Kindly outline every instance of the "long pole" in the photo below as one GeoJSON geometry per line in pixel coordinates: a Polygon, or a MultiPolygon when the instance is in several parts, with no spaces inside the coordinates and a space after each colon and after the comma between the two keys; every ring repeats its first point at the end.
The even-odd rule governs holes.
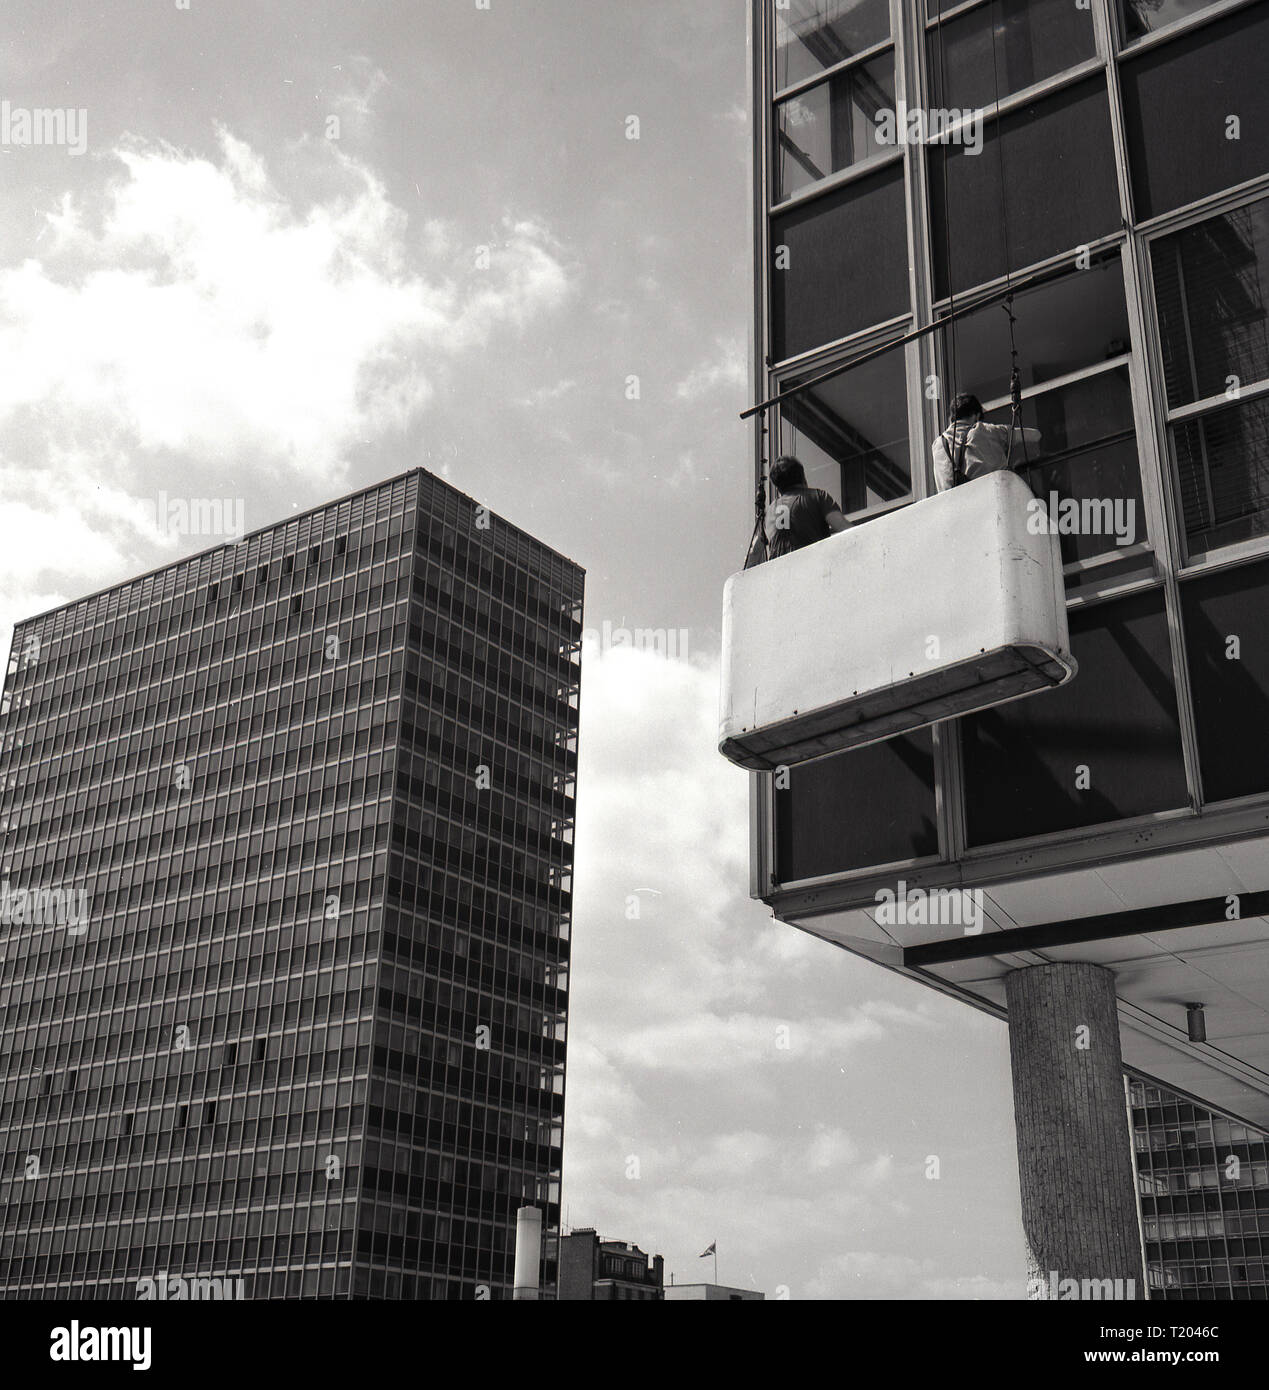
{"type": "MultiPolygon", "coordinates": [[[[832,378],[861,366],[879,356],[921,338],[966,316],[1002,301],[1008,297],[1066,273],[1070,268],[1069,263],[1063,262],[1014,281],[970,303],[955,307],[941,317],[902,336],[888,341],[847,362],[840,363],[784,389],[765,400],[741,412],[740,419],[745,420],[806,391],[832,378]]],[[[1099,268],[1109,262],[1099,261],[1099,268]]]]}

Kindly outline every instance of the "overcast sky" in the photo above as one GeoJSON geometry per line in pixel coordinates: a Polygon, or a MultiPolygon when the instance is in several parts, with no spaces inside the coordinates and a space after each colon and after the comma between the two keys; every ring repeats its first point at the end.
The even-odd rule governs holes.
{"type": "Polygon", "coordinates": [[[244,499],[250,530],[421,463],[587,567],[587,626],[659,627],[681,634],[676,658],[588,646],[584,677],[564,1200],[569,1220],[660,1253],[679,1282],[713,1276],[699,1252],[717,1240],[720,1280],[795,1297],[1022,1297],[1025,1284],[1004,1026],[779,924],[747,897],[746,778],[715,753],[720,587],[746,549],[750,500],[745,407],[749,281],[745,19],[742,0],[489,0],[160,0],[10,0],[0,41],[0,96],[14,108],[61,107],[87,115],[84,147],[0,146],[0,649],[13,621],[206,546],[161,534],[137,503],[160,495],[244,499]]]}

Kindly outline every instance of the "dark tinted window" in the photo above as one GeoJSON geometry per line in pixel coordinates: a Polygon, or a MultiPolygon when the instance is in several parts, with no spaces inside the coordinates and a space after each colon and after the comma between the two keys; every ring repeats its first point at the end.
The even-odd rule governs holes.
{"type": "Polygon", "coordinates": [[[772,254],[778,258],[780,246],[787,247],[787,270],[772,266],[772,328],[774,356],[780,360],[909,312],[907,243],[902,165],[896,163],[772,220],[772,254]]]}
{"type": "Polygon", "coordinates": [[[783,199],[816,182],[875,155],[886,153],[895,147],[881,139],[877,113],[895,110],[893,53],[888,52],[874,61],[855,65],[776,106],[776,200],[783,199]]]}
{"type": "Polygon", "coordinates": [[[931,233],[938,296],[948,295],[950,238],[951,280],[956,293],[998,277],[1006,270],[1004,222],[1008,219],[1009,268],[1015,270],[1119,229],[1121,218],[1104,80],[1098,76],[1046,97],[989,125],[980,154],[954,145],[933,146],[930,151],[931,195],[931,233]],[[1003,140],[1004,192],[1001,185],[1002,156],[996,140],[1003,140]]]}
{"type": "Polygon", "coordinates": [[[862,867],[936,855],[938,851],[932,735],[928,729],[857,750],[791,768],[789,789],[776,792],[777,877],[782,883],[862,867]]]}
{"type": "Polygon", "coordinates": [[[1247,388],[1269,379],[1269,314],[1264,289],[1269,282],[1269,199],[1262,199],[1156,240],[1150,250],[1168,404],[1172,410],[1200,401],[1213,402],[1201,415],[1171,424],[1170,441],[1189,552],[1193,554],[1265,533],[1269,528],[1269,398],[1244,394],[1247,388]]]}
{"type": "Polygon", "coordinates": [[[1200,764],[1206,801],[1222,800],[1269,791],[1269,633],[1265,621],[1265,595],[1269,582],[1269,561],[1186,580],[1181,587],[1187,657],[1196,717],[1200,764]]]}
{"type": "MultiPolygon", "coordinates": [[[[1127,366],[1089,376],[1025,400],[1020,423],[1041,431],[1041,442],[1027,447],[1023,475],[1058,523],[1063,562],[1068,564],[1148,540],[1127,366]]],[[[1005,407],[988,417],[1007,426],[1010,422],[1010,409],[1005,407]]]]}
{"type": "Polygon", "coordinates": [[[1257,177],[1265,173],[1265,129],[1269,116],[1269,7],[1257,5],[1153,48],[1122,64],[1121,77],[1136,215],[1140,221],[1257,177]],[[1229,138],[1231,116],[1239,120],[1239,138],[1229,138]]]}
{"type": "Polygon", "coordinates": [[[1170,24],[1218,4],[1221,0],[1117,0],[1120,15],[1122,35],[1129,41],[1160,30],[1170,24]]]}
{"type": "Polygon", "coordinates": [[[782,88],[846,60],[886,39],[890,31],[889,0],[789,0],[788,4],[775,7],[776,57],[776,87],[782,88]]]}
{"type": "Polygon", "coordinates": [[[927,38],[927,71],[934,106],[981,109],[1095,56],[1094,32],[1091,8],[1080,9],[1072,0],[993,0],[989,3],[953,18],[930,31],[927,38]]]}
{"type": "Polygon", "coordinates": [[[1243,386],[1269,378],[1269,311],[1265,302],[1269,282],[1269,199],[1261,199],[1152,242],[1151,259],[1169,408],[1173,408],[1226,393],[1232,377],[1243,386]]]}
{"type": "Polygon", "coordinates": [[[1263,396],[1222,408],[1172,426],[1170,433],[1184,525],[1191,555],[1265,534],[1269,529],[1269,397],[1263,396]]]}
{"type": "MultiPolygon", "coordinates": [[[[1090,367],[1129,351],[1129,329],[1120,259],[1116,255],[1015,296],[1013,306],[1018,363],[1024,389],[1090,367]]],[[[950,358],[946,371],[955,367],[956,389],[971,391],[985,402],[1008,395],[1011,360],[1008,317],[999,301],[956,320],[950,334],[940,334],[940,358],[950,358]]]]}
{"type": "Polygon", "coordinates": [[[1187,805],[1187,793],[1162,592],[1155,590],[1069,613],[1072,647],[1080,668],[1074,680],[1061,689],[1040,694],[962,720],[968,838],[971,845],[984,845],[1107,822],[1187,805]]]}
{"type": "Polygon", "coordinates": [[[782,425],[781,451],[795,454],[804,463],[811,486],[828,490],[848,513],[907,496],[912,491],[904,353],[900,347],[854,369],[849,370],[786,402],[781,409],[782,425]]]}

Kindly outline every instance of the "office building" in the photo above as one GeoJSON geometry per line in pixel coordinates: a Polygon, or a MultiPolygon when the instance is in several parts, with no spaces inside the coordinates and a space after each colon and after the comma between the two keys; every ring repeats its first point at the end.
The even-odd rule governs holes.
{"type": "Polygon", "coordinates": [[[594,1228],[577,1228],[561,1236],[559,1258],[559,1301],[584,1301],[661,1300],[664,1295],[663,1257],[659,1255],[650,1256],[631,1243],[600,1237],[594,1228]]]}
{"type": "Polygon", "coordinates": [[[544,1295],[554,1292],[561,1154],[583,573],[570,562],[420,469],[17,625],[0,714],[0,873],[6,893],[0,967],[0,1298],[191,1297],[180,1281],[217,1281],[242,1298],[509,1299],[517,1208],[538,1205],[545,1216],[544,1295]]]}
{"type": "MultiPolygon", "coordinates": [[[[1269,582],[1269,116],[1269,5],[1263,0],[916,0],[752,0],[754,228],[753,472],[735,484],[748,497],[780,453],[793,453],[860,527],[918,512],[911,534],[931,537],[939,511],[931,455],[954,392],[974,392],[991,423],[1012,423],[1012,368],[1018,368],[1019,425],[1040,431],[1019,469],[1055,529],[1075,676],[1067,684],[847,751],[754,773],[751,892],[785,921],[1009,1021],[1026,1231],[1042,1282],[1051,1275],[1143,1282],[1121,1068],[1269,1128],[1269,647],[1262,622],[1269,582]],[[975,894],[973,924],[929,914],[930,893],[975,894]],[[1056,1157],[1064,1134],[1094,1167],[1098,1182],[1081,1186],[1056,1157]],[[1107,1045],[1084,1048],[1080,1071],[1062,1070],[1075,1028],[1107,1045]],[[921,911],[879,920],[877,906],[919,895],[921,911]]],[[[850,532],[822,542],[824,572],[856,543],[850,532]]],[[[929,593],[944,593],[958,578],[929,560],[929,593]]],[[[884,651],[888,598],[875,595],[878,645],[884,651]]],[[[850,697],[849,652],[831,649],[850,697]]],[[[751,656],[762,633],[731,631],[751,656]]],[[[907,661],[895,681],[921,676],[907,661]]]]}
{"type": "Polygon", "coordinates": [[[665,1301],[764,1301],[765,1295],[760,1291],[740,1289],[709,1283],[695,1283],[691,1284],[672,1284],[665,1289],[665,1301]]]}
{"type": "Polygon", "coordinates": [[[1269,1135],[1213,1112],[1178,1095],[1138,1079],[1129,1080],[1131,1118],[1150,1299],[1177,1300],[1269,1300],[1269,1135]]]}

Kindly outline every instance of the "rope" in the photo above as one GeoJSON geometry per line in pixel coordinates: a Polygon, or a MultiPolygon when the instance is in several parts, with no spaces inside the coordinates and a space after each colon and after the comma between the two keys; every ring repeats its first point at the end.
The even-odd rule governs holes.
{"type": "MultiPolygon", "coordinates": [[[[947,325],[943,340],[943,358],[944,378],[949,388],[947,399],[943,403],[944,413],[948,410],[959,386],[956,341],[954,280],[952,256],[951,206],[951,184],[949,159],[945,152],[942,163],[943,175],[943,214],[948,290],[948,308],[947,325]]],[[[944,22],[941,15],[938,22],[939,94],[939,101],[946,104],[947,92],[944,22]]]]}
{"type": "Polygon", "coordinates": [[[1011,361],[1010,382],[1011,415],[1006,457],[1006,465],[1011,458],[1015,435],[1020,434],[1023,447],[1024,463],[1029,468],[1030,464],[1024,429],[1021,424],[1022,390],[1015,334],[1016,317],[1013,312],[1012,255],[1009,235],[1008,210],[1006,195],[1007,183],[1001,115],[999,109],[1001,99],[997,49],[997,26],[998,0],[991,0],[993,77],[995,108],[995,142],[997,147],[998,167],[1001,196],[1001,223],[1005,264],[1006,297],[1002,306],[1008,318],[1011,361]]]}

